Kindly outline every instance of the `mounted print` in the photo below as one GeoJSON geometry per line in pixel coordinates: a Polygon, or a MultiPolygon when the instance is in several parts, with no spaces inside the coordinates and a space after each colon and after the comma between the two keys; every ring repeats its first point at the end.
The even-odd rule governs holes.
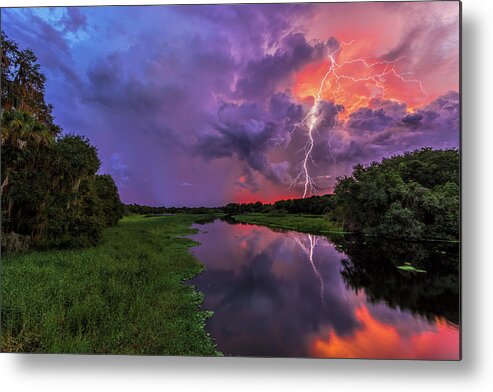
{"type": "Polygon", "coordinates": [[[427,1],[423,2],[379,2],[3,8],[1,12],[1,249],[1,352],[76,354],[108,354],[445,360],[460,360],[460,173],[460,1],[427,1]]]}

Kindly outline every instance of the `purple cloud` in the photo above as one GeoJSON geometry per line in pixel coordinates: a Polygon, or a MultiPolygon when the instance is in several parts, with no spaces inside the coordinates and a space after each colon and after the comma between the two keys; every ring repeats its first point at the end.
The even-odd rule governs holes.
{"type": "Polygon", "coordinates": [[[324,44],[320,42],[310,45],[302,33],[296,33],[287,35],[280,43],[280,47],[272,54],[268,54],[257,60],[249,61],[242,73],[242,77],[238,81],[236,85],[236,91],[239,97],[246,99],[257,99],[264,96],[270,96],[277,92],[278,85],[285,81],[295,73],[311,62],[321,60],[327,52],[327,48],[324,44]]]}
{"type": "Polygon", "coordinates": [[[275,146],[277,141],[284,138],[288,132],[273,121],[273,117],[256,104],[244,104],[240,105],[230,104],[224,104],[218,112],[218,120],[214,125],[215,133],[201,137],[196,146],[196,153],[208,159],[236,156],[242,162],[247,164],[247,170],[252,169],[263,174],[268,179],[277,184],[285,182],[286,163],[270,163],[266,155],[269,150],[275,146]]]}
{"type": "Polygon", "coordinates": [[[80,29],[86,29],[88,25],[87,18],[81,11],[78,7],[71,7],[67,9],[67,14],[62,18],[62,22],[64,25],[64,32],[76,32],[80,29]]]}

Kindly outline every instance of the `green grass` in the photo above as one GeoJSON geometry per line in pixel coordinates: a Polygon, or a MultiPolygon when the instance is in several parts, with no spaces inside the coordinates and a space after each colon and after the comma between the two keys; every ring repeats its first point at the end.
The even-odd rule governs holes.
{"type": "Polygon", "coordinates": [[[181,355],[220,355],[204,328],[205,319],[212,313],[199,310],[203,296],[182,281],[199,273],[204,266],[188,252],[194,241],[181,237],[193,233],[190,225],[205,215],[182,215],[147,218],[134,216],[125,218],[115,227],[106,230],[103,244],[92,248],[62,251],[38,251],[2,257],[2,269],[1,350],[10,352],[91,353],[181,355]]]}
{"type": "Polygon", "coordinates": [[[342,233],[343,229],[332,222],[328,221],[325,217],[318,215],[298,214],[274,215],[258,213],[245,213],[247,214],[236,215],[232,217],[239,222],[255,224],[276,228],[292,230],[314,234],[335,233],[342,233]]]}

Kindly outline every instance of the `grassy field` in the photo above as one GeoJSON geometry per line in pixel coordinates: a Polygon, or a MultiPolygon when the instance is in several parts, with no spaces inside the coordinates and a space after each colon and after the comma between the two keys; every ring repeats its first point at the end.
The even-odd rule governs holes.
{"type": "Polygon", "coordinates": [[[211,313],[198,310],[203,297],[191,287],[185,285],[181,282],[199,273],[204,266],[188,252],[194,241],[180,237],[191,233],[190,224],[205,217],[200,215],[178,215],[147,218],[134,216],[125,218],[116,227],[106,230],[104,242],[97,247],[79,250],[34,252],[2,257],[1,351],[13,352],[94,353],[177,355],[219,355],[211,339],[204,330],[204,321],[211,313]]]}
{"type": "Polygon", "coordinates": [[[315,234],[320,233],[337,233],[342,232],[342,228],[338,227],[333,223],[329,221],[322,216],[318,215],[297,214],[273,215],[258,213],[245,213],[247,214],[235,215],[233,218],[239,222],[262,225],[274,228],[280,228],[315,234]]]}

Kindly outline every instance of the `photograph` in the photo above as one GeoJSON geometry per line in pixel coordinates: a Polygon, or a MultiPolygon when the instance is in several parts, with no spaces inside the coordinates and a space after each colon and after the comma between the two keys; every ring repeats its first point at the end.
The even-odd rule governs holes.
{"type": "Polygon", "coordinates": [[[459,1],[325,2],[321,3],[41,6],[1,8],[1,353],[90,354],[156,356],[351,359],[458,361],[462,360],[461,327],[461,131],[461,38],[462,6],[459,1]]]}

